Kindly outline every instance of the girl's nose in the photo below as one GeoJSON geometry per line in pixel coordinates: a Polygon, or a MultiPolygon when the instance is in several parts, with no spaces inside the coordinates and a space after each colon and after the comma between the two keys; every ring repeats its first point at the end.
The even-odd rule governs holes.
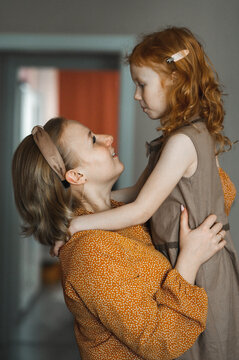
{"type": "Polygon", "coordinates": [[[136,88],[134,96],[134,99],[137,100],[142,100],[142,98],[140,90],[137,86],[136,88]]]}

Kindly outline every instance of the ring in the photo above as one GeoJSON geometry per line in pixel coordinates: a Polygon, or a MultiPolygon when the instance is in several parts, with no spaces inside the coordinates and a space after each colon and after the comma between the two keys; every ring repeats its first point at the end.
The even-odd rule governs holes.
{"type": "Polygon", "coordinates": [[[220,231],[217,235],[220,236],[220,242],[223,238],[223,236],[220,231]]]}

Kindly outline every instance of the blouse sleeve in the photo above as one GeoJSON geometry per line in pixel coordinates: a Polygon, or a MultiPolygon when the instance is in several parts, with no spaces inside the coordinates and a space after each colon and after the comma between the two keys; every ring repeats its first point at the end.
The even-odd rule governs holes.
{"type": "Polygon", "coordinates": [[[229,215],[231,208],[236,196],[236,188],[235,186],[228,175],[223,169],[219,167],[218,169],[221,182],[223,190],[224,196],[224,202],[226,215],[229,216],[229,215]]]}
{"type": "Polygon", "coordinates": [[[81,276],[84,281],[84,285],[77,282],[73,285],[75,290],[88,308],[102,323],[112,333],[122,342],[137,354],[146,360],[161,359],[167,360],[175,359],[191,347],[200,333],[205,329],[207,310],[207,296],[204,289],[191,285],[184,280],[176,270],[171,268],[167,261],[157,262],[150,276],[157,276],[157,269],[164,274],[158,284],[158,289],[153,295],[144,277],[139,275],[131,266],[127,266],[121,259],[118,247],[108,242],[108,234],[104,243],[104,237],[108,232],[97,230],[100,240],[93,242],[86,238],[84,242],[89,244],[81,247],[82,254],[80,262],[76,268],[82,272],[81,276]]]}

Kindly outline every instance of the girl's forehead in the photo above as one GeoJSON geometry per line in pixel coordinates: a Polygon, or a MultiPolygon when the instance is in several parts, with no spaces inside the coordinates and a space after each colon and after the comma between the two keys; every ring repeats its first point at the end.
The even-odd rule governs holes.
{"type": "Polygon", "coordinates": [[[131,71],[137,72],[135,71],[141,71],[147,66],[141,65],[131,64],[130,67],[131,71]]]}
{"type": "Polygon", "coordinates": [[[132,64],[130,67],[131,71],[131,73],[136,74],[134,75],[142,74],[146,72],[147,72],[147,67],[145,66],[140,66],[132,64]]]}
{"type": "Polygon", "coordinates": [[[155,75],[158,76],[158,74],[149,66],[143,66],[145,65],[139,66],[132,64],[130,67],[132,78],[137,80],[138,77],[142,78],[143,77],[147,77],[147,78],[155,76],[155,75]]]}

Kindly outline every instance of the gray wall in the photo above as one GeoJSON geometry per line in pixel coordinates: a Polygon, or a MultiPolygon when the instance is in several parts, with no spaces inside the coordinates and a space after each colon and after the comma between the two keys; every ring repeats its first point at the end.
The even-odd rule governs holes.
{"type": "MultiPolygon", "coordinates": [[[[220,79],[225,86],[225,91],[228,95],[225,100],[226,114],[225,126],[226,134],[233,139],[239,139],[239,126],[237,106],[239,90],[238,72],[239,56],[239,24],[238,20],[239,12],[239,0],[153,0],[149,1],[141,0],[102,0],[43,0],[39,1],[31,0],[0,0],[0,33],[14,32],[25,33],[105,34],[139,34],[153,31],[161,27],[168,25],[186,26],[199,36],[219,75],[220,79]]],[[[155,129],[157,123],[147,119],[137,106],[136,114],[137,118],[136,124],[135,165],[135,178],[139,175],[146,162],[144,145],[145,141],[157,136],[155,129]]],[[[239,156],[239,144],[231,152],[223,156],[222,163],[224,168],[228,171],[239,190],[239,169],[237,160],[239,156]]],[[[238,200],[236,200],[230,218],[233,237],[239,251],[239,240],[237,240],[237,220],[239,216],[239,207],[238,200]]]]}

